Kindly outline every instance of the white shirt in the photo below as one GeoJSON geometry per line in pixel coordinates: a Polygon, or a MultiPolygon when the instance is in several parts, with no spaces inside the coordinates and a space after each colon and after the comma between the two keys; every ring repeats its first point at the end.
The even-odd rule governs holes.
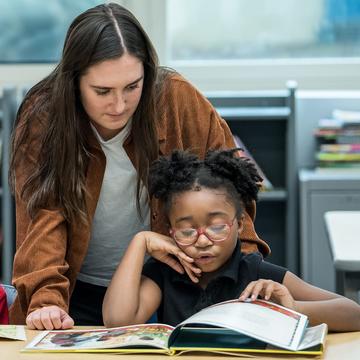
{"type": "Polygon", "coordinates": [[[131,161],[123,148],[123,144],[128,135],[131,128],[130,120],[123,130],[110,140],[104,141],[94,127],[93,128],[106,157],[106,166],[102,186],[93,221],[90,241],[87,253],[78,276],[78,280],[107,287],[130,241],[137,232],[150,229],[150,209],[146,200],[147,196],[144,189],[141,198],[142,219],[140,219],[136,207],[136,191],[137,173],[131,161]]]}

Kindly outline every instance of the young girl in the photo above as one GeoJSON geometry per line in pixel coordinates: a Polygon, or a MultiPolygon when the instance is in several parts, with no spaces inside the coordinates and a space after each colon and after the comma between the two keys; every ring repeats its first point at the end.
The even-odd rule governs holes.
{"type": "Polygon", "coordinates": [[[245,159],[237,157],[235,149],[227,151],[209,151],[204,161],[200,161],[196,156],[185,152],[176,151],[168,158],[163,157],[156,161],[150,170],[149,193],[162,201],[169,223],[171,239],[165,236],[160,238],[151,232],[140,232],[132,240],[114,276],[105,296],[103,306],[103,318],[106,326],[118,326],[145,322],[158,309],[159,322],[175,325],[205,307],[215,303],[239,297],[241,301],[249,297],[253,300],[259,296],[308,315],[311,324],[327,323],[330,330],[337,331],[360,330],[360,306],[348,299],[336,294],[311,286],[284,268],[264,261],[259,252],[246,255],[241,253],[239,235],[243,228],[244,209],[249,202],[257,199],[259,176],[252,164],[245,159]],[[147,253],[152,256],[143,267],[144,258],[147,253]]]}

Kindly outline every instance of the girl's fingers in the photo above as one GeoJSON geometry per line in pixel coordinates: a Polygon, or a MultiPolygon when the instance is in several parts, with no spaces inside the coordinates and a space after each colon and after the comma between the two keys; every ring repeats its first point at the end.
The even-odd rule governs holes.
{"type": "Polygon", "coordinates": [[[175,249],[173,248],[171,249],[171,253],[177,257],[184,268],[186,272],[187,269],[192,272],[196,274],[200,274],[202,272],[201,271],[197,266],[192,263],[194,263],[194,259],[185,254],[185,253],[176,246],[175,245],[175,249]]]}
{"type": "Polygon", "coordinates": [[[185,271],[191,280],[192,282],[197,283],[199,282],[198,276],[200,275],[201,271],[201,270],[187,263],[182,260],[180,260],[185,270],[185,271]]]}
{"type": "Polygon", "coordinates": [[[256,281],[251,281],[245,289],[244,289],[239,298],[239,300],[244,301],[249,297],[252,292],[253,289],[256,283],[256,281]]]}
{"type": "Polygon", "coordinates": [[[258,297],[260,293],[263,289],[264,285],[265,285],[263,281],[258,281],[253,288],[250,296],[252,301],[256,300],[258,297]]]}
{"type": "Polygon", "coordinates": [[[184,273],[184,269],[182,265],[174,258],[168,255],[165,255],[162,259],[161,257],[161,261],[169,266],[176,271],[182,274],[184,273]]]}
{"type": "Polygon", "coordinates": [[[256,300],[260,294],[265,300],[271,300],[276,302],[286,307],[294,309],[295,305],[294,300],[288,290],[285,286],[272,280],[268,280],[260,279],[261,280],[254,281],[249,284],[241,294],[239,298],[240,301],[244,301],[250,297],[252,301],[256,300]]]}
{"type": "Polygon", "coordinates": [[[184,253],[185,252],[180,251],[177,256],[180,258],[180,257],[185,261],[190,262],[188,263],[193,263],[194,261],[195,260],[184,253]]]}
{"type": "Polygon", "coordinates": [[[185,267],[185,270],[187,274],[191,280],[192,282],[197,283],[199,282],[199,279],[198,278],[189,268],[185,267]]]}
{"type": "Polygon", "coordinates": [[[171,243],[167,244],[166,245],[163,249],[159,249],[158,251],[162,251],[165,253],[171,254],[177,257],[178,258],[190,263],[194,262],[194,259],[185,254],[178,246],[171,243]]]}
{"type": "Polygon", "coordinates": [[[184,253],[176,244],[172,238],[160,236],[157,233],[155,237],[149,236],[146,239],[147,252],[152,256],[166,264],[176,271],[182,274],[185,272],[193,282],[198,283],[198,277],[201,272],[199,268],[194,265],[194,259],[184,253]]]}
{"type": "Polygon", "coordinates": [[[264,290],[265,290],[264,300],[265,298],[265,300],[269,300],[271,297],[274,291],[275,285],[275,283],[271,282],[272,283],[268,283],[264,290]]]}
{"type": "Polygon", "coordinates": [[[259,295],[263,295],[267,300],[271,297],[271,295],[274,289],[273,281],[260,279],[261,280],[254,281],[250,283],[249,284],[242,293],[239,298],[239,300],[244,301],[248,298],[252,298],[250,299],[253,300],[257,299],[259,295]],[[269,298],[266,298],[267,294],[269,294],[270,292],[270,294],[269,298]],[[268,292],[265,291],[267,290],[268,292]]]}

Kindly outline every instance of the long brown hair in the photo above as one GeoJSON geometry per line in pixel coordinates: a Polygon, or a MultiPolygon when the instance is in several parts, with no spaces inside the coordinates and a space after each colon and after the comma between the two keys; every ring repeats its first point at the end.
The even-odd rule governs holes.
{"type": "Polygon", "coordinates": [[[78,219],[87,220],[85,199],[86,191],[85,185],[86,169],[91,155],[88,136],[90,124],[80,101],[79,79],[89,67],[102,61],[121,57],[125,52],[136,57],[142,61],[144,68],[144,81],[141,99],[133,117],[131,135],[135,151],[135,166],[138,176],[137,180],[136,203],[139,212],[142,185],[147,183],[149,165],[158,155],[158,143],[155,114],[156,93],[155,88],[158,66],[158,58],[149,38],[133,14],[119,5],[111,3],[97,6],[86,11],[74,19],[67,32],[60,62],[51,74],[34,86],[26,95],[18,112],[13,135],[9,178],[11,187],[15,192],[15,171],[21,162],[22,155],[29,147],[29,136],[33,128],[42,127],[39,152],[33,169],[20,190],[20,197],[26,201],[28,214],[33,218],[39,210],[50,206],[61,209],[66,220],[72,222],[78,219]],[[46,124],[42,123],[38,115],[46,113],[46,124]]]}

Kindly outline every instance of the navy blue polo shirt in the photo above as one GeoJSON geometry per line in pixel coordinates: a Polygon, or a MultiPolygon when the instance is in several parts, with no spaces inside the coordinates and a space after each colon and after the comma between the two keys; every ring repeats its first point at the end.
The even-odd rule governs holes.
{"type": "Polygon", "coordinates": [[[270,279],[277,282],[282,283],[287,269],[264,261],[261,254],[257,252],[245,255],[240,250],[239,241],[231,257],[221,268],[218,273],[216,278],[211,281],[204,290],[199,285],[192,282],[187,274],[180,274],[165,264],[152,258],[151,258],[144,264],[143,275],[151,279],[158,285],[162,292],[162,300],[157,313],[159,322],[175,326],[195,313],[208,306],[224,301],[238,298],[242,292],[251,281],[262,279],[270,279]]]}

